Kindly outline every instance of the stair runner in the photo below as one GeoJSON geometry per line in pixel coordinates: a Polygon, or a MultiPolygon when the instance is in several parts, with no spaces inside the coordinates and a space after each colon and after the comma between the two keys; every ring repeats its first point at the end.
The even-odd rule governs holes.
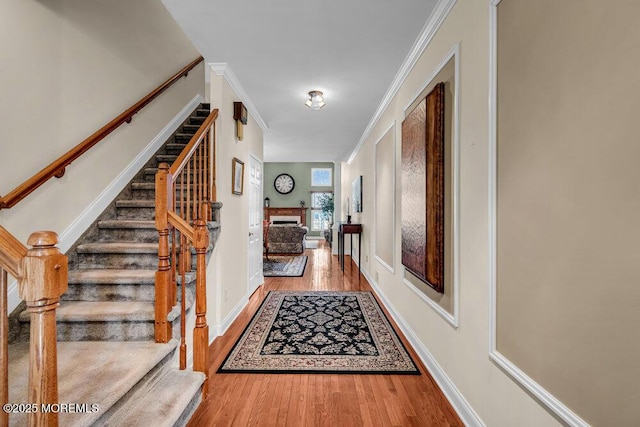
{"type": "MultiPolygon", "coordinates": [[[[209,104],[201,104],[189,117],[69,251],[69,289],[63,296],[57,315],[59,399],[61,403],[89,404],[84,413],[60,413],[60,426],[112,425],[141,425],[168,426],[185,424],[199,402],[204,375],[190,370],[180,371],[177,367],[177,339],[165,344],[154,343],[154,288],[158,257],[158,234],[155,228],[155,174],[160,162],[172,163],[207,117],[210,109],[209,104]]],[[[19,342],[11,346],[10,369],[10,403],[27,402],[28,354],[29,314],[23,311],[19,316],[20,323],[19,342]]],[[[213,203],[213,221],[208,224],[211,240],[209,255],[219,233],[219,203],[213,203]]],[[[174,330],[174,337],[179,337],[179,305],[168,315],[174,330]]],[[[194,273],[187,276],[187,306],[193,305],[194,273]]],[[[17,414],[10,414],[10,425],[25,425],[26,419],[17,414]]]]}

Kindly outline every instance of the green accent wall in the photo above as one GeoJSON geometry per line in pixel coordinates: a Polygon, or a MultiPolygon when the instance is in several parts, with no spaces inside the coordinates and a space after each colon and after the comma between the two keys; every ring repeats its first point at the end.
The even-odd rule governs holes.
{"type": "MultiPolygon", "coordinates": [[[[311,217],[310,209],[311,207],[311,191],[334,191],[333,185],[325,187],[311,187],[311,168],[331,168],[332,172],[332,178],[335,186],[335,175],[334,164],[330,162],[317,162],[297,163],[275,162],[264,162],[264,197],[270,198],[270,207],[299,207],[301,199],[305,202],[305,206],[308,208],[306,221],[310,229],[311,217]],[[275,190],[274,183],[275,178],[282,173],[287,173],[292,176],[295,182],[294,190],[290,193],[285,195],[279,193],[275,190]]],[[[309,235],[320,235],[322,232],[313,232],[309,231],[309,235]]]]}

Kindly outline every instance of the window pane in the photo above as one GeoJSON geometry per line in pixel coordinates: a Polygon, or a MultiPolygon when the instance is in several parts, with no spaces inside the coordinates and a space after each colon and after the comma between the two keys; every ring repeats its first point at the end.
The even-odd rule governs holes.
{"type": "Polygon", "coordinates": [[[332,186],[332,168],[312,168],[311,171],[312,176],[311,179],[311,186],[332,186]]]}
{"type": "Polygon", "coordinates": [[[333,193],[331,192],[312,192],[311,195],[311,208],[321,208],[321,204],[319,203],[325,199],[330,197],[333,193]]]}
{"type": "Polygon", "coordinates": [[[318,210],[311,210],[311,231],[321,231],[328,228],[329,226],[328,220],[325,215],[323,215],[322,211],[318,210]]]}

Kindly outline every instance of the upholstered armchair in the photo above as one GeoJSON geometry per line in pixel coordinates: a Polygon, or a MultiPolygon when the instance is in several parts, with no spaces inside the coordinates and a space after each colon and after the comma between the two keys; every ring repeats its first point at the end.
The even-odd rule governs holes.
{"type": "Polygon", "coordinates": [[[294,224],[271,224],[268,228],[269,253],[302,253],[304,250],[304,239],[308,231],[307,227],[294,224]]]}

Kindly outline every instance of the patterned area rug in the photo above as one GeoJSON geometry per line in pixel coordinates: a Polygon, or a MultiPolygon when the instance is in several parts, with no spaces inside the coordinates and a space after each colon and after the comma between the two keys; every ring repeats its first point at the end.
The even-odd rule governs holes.
{"type": "Polygon", "coordinates": [[[414,363],[372,294],[368,292],[331,292],[325,291],[305,292],[270,291],[249,324],[219,369],[220,373],[316,373],[420,374],[414,363]]]}
{"type": "Polygon", "coordinates": [[[304,273],[308,257],[306,256],[269,256],[269,262],[265,258],[263,261],[263,275],[266,277],[301,277],[304,273]]]}

